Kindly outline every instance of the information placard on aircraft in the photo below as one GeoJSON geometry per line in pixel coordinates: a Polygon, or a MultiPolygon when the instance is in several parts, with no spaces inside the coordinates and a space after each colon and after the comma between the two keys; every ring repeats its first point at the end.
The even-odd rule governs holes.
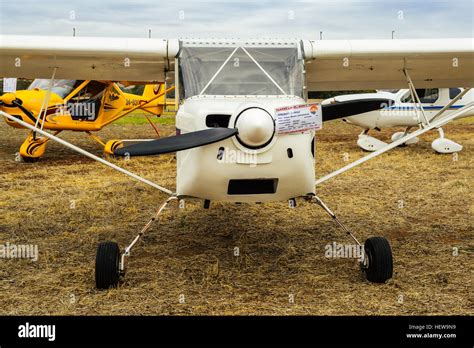
{"type": "Polygon", "coordinates": [[[314,103],[309,104],[299,105],[278,108],[275,109],[276,121],[276,129],[278,134],[286,134],[299,133],[312,130],[320,130],[322,127],[322,113],[320,104],[314,103]]]}

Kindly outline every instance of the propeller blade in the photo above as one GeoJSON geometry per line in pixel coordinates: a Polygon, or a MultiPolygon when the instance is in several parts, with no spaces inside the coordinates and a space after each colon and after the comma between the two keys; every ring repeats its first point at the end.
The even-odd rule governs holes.
{"type": "Polygon", "coordinates": [[[323,122],[336,119],[352,116],[368,112],[382,109],[394,103],[394,101],[390,99],[382,98],[373,98],[371,99],[365,99],[353,100],[338,102],[330,104],[326,104],[322,105],[322,112],[323,122]]]}
{"type": "Polygon", "coordinates": [[[190,149],[214,143],[231,137],[237,134],[238,130],[234,128],[212,128],[183,134],[176,136],[172,136],[151,141],[144,142],[117,149],[114,152],[115,155],[123,156],[127,154],[131,156],[142,156],[164,154],[190,149]]]}

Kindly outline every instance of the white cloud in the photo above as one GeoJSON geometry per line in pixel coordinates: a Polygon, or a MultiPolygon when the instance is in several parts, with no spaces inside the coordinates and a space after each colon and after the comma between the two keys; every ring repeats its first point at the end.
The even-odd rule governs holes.
{"type": "Polygon", "coordinates": [[[393,29],[397,38],[458,37],[473,37],[473,2],[469,0],[443,0],[421,1],[412,0],[352,1],[348,0],[328,1],[248,1],[244,0],[226,1],[203,1],[105,0],[42,1],[24,0],[0,0],[1,20],[0,31],[5,34],[49,35],[72,35],[73,26],[79,36],[146,37],[150,28],[154,37],[174,38],[179,37],[280,37],[319,38],[319,32],[323,30],[325,39],[390,38],[393,29]],[[184,18],[180,19],[180,14],[184,14],[184,18]]]}

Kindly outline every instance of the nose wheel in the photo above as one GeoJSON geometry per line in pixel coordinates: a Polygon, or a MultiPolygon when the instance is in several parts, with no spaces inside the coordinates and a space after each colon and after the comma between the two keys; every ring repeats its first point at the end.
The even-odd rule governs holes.
{"type": "MultiPolygon", "coordinates": [[[[367,280],[374,283],[385,283],[388,279],[392,278],[393,272],[393,261],[391,248],[387,239],[383,237],[378,236],[376,237],[371,237],[366,240],[363,247],[364,252],[362,261],[360,261],[361,269],[365,272],[367,280]]],[[[362,245],[350,230],[340,221],[332,210],[317,196],[313,196],[309,198],[323,208],[333,219],[338,226],[356,242],[358,246],[362,248],[362,245]]]]}

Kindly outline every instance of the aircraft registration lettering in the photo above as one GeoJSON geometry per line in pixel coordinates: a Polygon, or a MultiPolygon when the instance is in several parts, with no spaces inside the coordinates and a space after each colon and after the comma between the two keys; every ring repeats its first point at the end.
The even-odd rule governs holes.
{"type": "Polygon", "coordinates": [[[133,99],[126,99],[126,106],[137,106],[141,104],[142,102],[146,102],[144,101],[142,101],[133,99]]]}
{"type": "Polygon", "coordinates": [[[284,134],[299,133],[312,130],[320,130],[322,127],[322,112],[320,104],[312,103],[313,104],[295,105],[296,106],[283,107],[275,109],[276,123],[276,130],[278,134],[284,134]]]}

